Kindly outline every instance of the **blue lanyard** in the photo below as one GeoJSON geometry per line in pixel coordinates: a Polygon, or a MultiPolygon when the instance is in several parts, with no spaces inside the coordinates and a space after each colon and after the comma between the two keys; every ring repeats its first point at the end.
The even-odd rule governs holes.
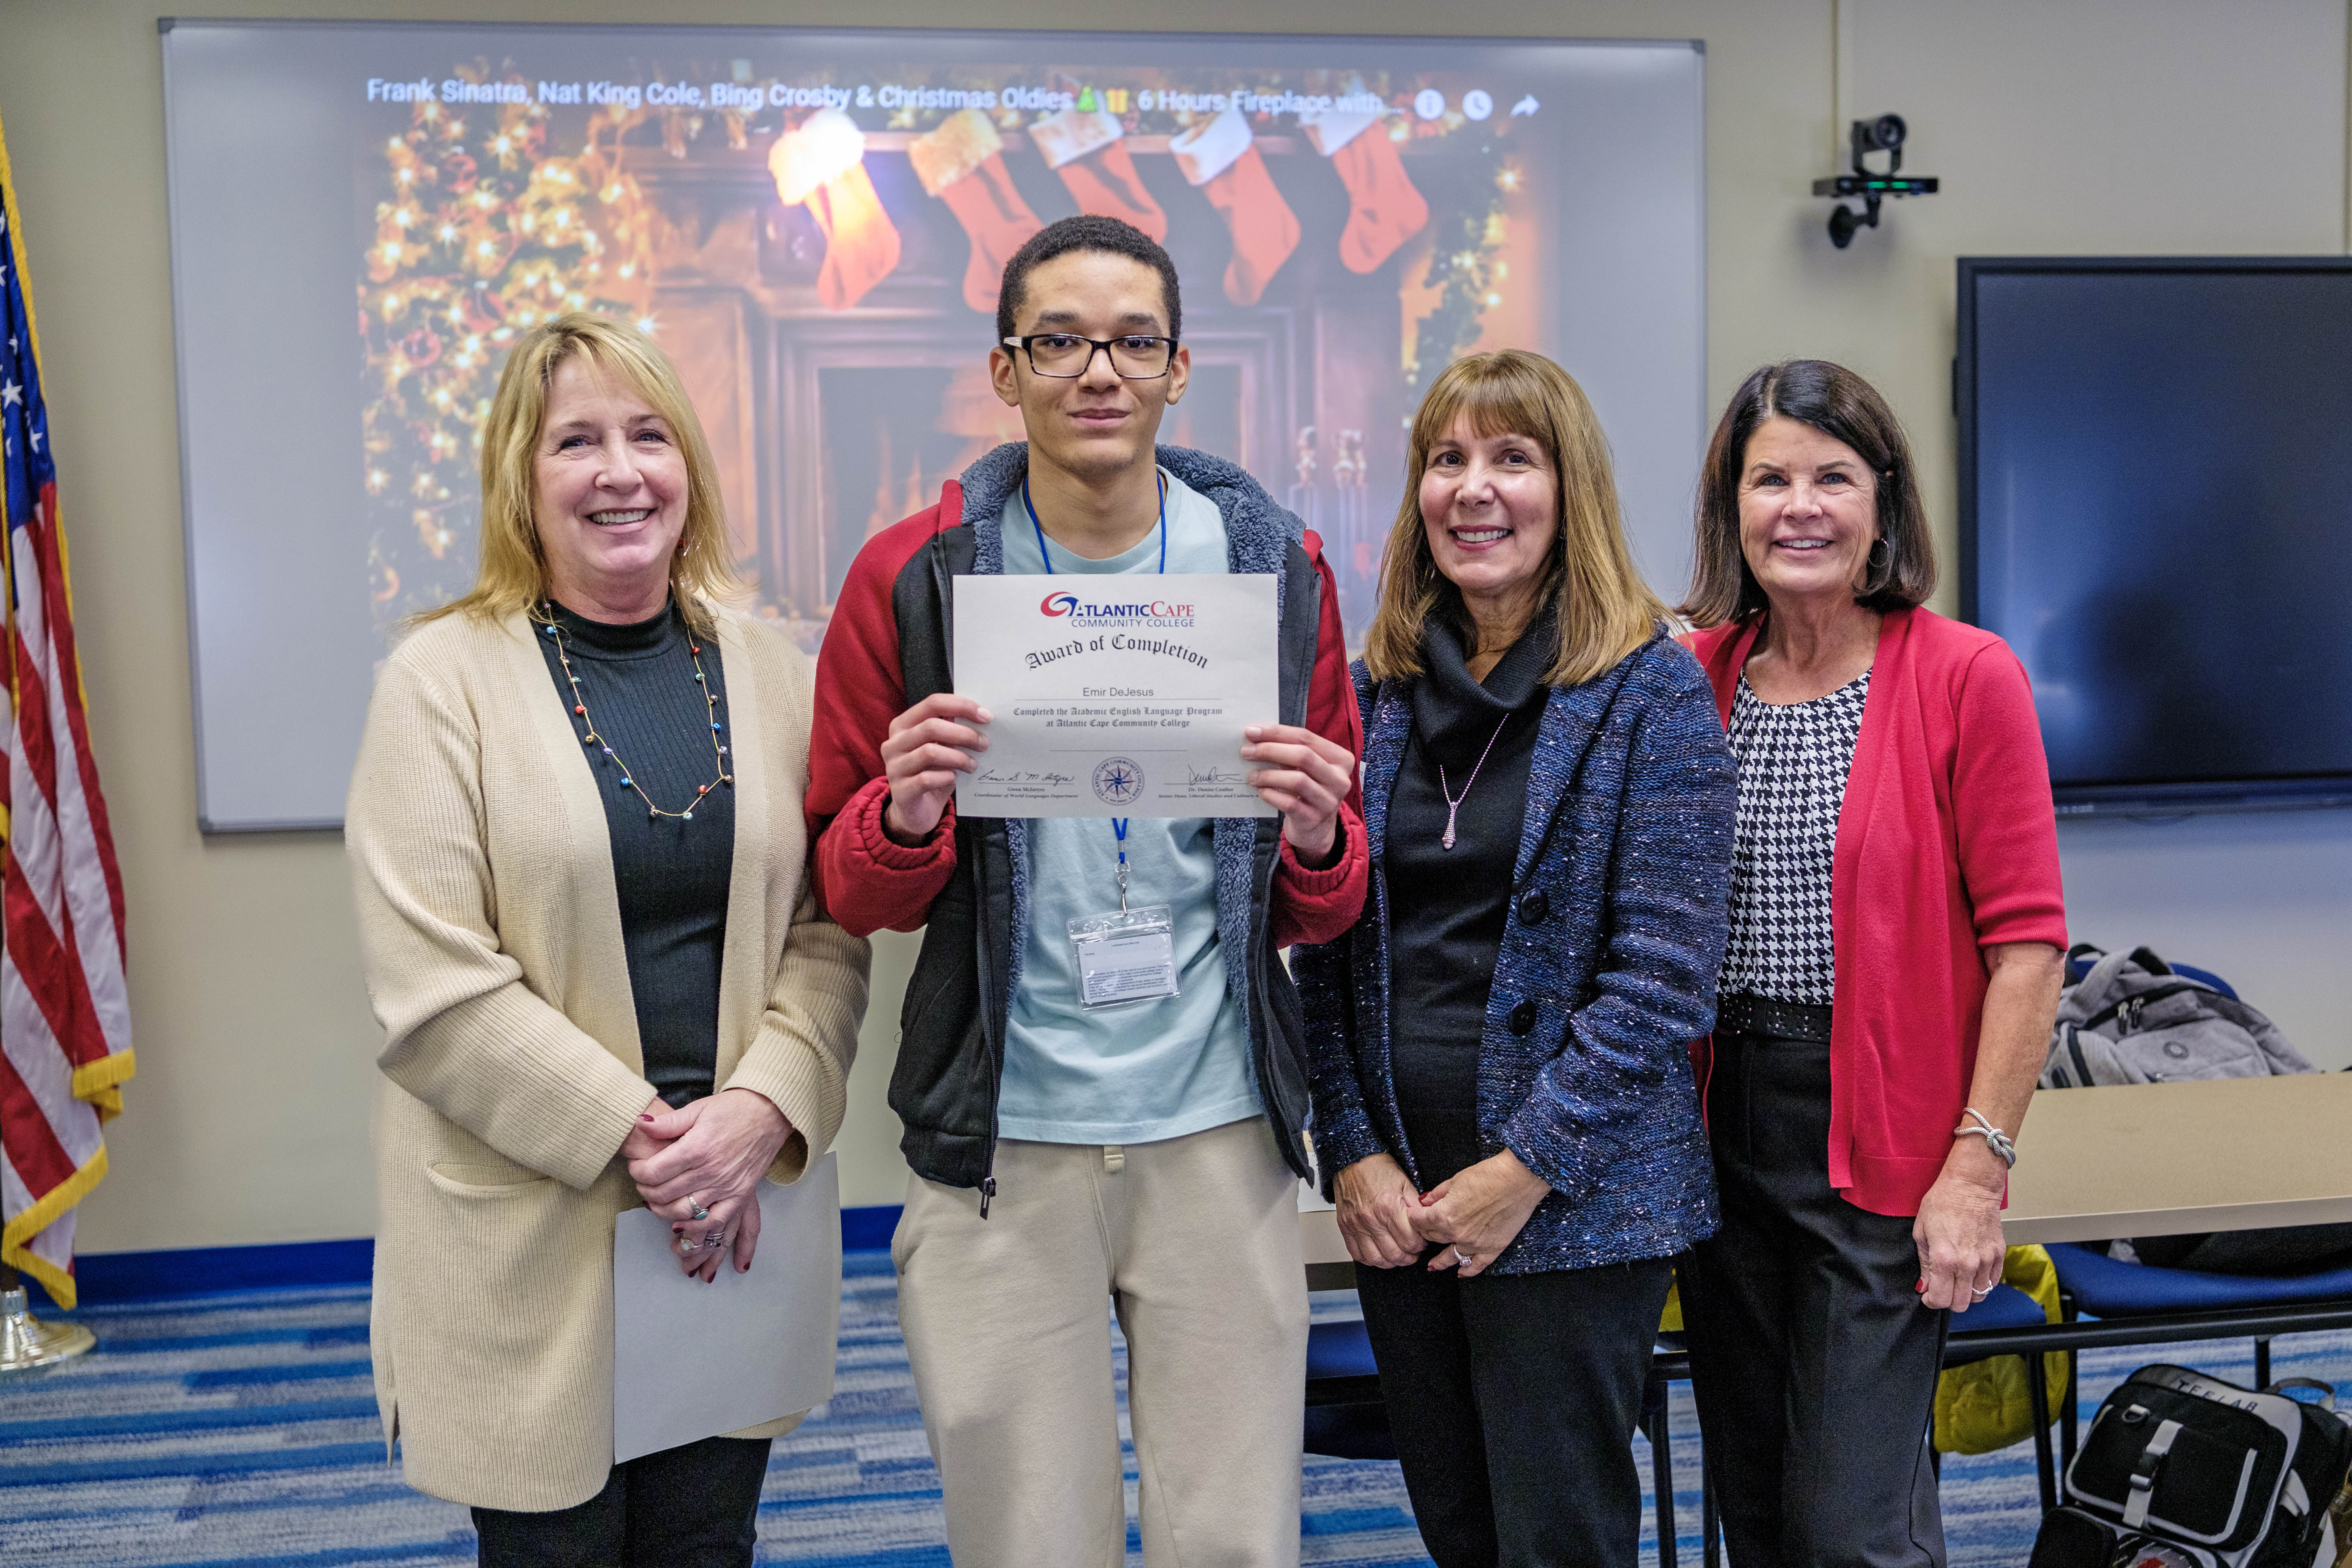
{"type": "MultiPolygon", "coordinates": [[[[1122,915],[1128,911],[1128,860],[1125,848],[1129,819],[1113,817],[1112,822],[1118,841],[1118,877],[1122,915]]],[[[1053,572],[1051,557],[1039,519],[1031,498],[1028,479],[1025,473],[1022,484],[1022,496],[1025,510],[1034,531],[1042,562],[1049,574],[1053,572]]],[[[1159,531],[1160,535],[1160,574],[1165,575],[1168,537],[1166,517],[1167,483],[1165,474],[1157,477],[1159,495],[1159,531]]]]}
{"type": "MultiPolygon", "coordinates": [[[[1022,496],[1025,510],[1034,531],[1042,562],[1047,574],[1051,574],[1054,569],[1041,523],[1031,499],[1028,479],[1025,473],[1022,484],[1022,496]]],[[[1160,537],[1160,549],[1158,572],[1165,575],[1168,539],[1166,517],[1167,484],[1165,475],[1158,475],[1159,502],[1159,530],[1160,537]]]]}

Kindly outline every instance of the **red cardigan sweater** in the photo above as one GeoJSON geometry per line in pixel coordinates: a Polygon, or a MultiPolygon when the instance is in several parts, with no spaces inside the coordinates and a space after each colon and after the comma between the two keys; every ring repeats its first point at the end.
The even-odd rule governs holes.
{"type": "MultiPolygon", "coordinates": [[[[1882,1215],[1912,1215],[1943,1167],[1971,1084],[1988,974],[1982,947],[2029,941],[2066,947],[2061,874],[2046,762],[2028,679],[2020,662],[1998,636],[1915,608],[1885,616],[1835,840],[1832,902],[1834,960],[1829,1180],[1850,1203],[1882,1215]]],[[[1759,616],[1685,638],[1708,673],[1727,727],[1739,675],[1763,621],[1759,616]]]]}

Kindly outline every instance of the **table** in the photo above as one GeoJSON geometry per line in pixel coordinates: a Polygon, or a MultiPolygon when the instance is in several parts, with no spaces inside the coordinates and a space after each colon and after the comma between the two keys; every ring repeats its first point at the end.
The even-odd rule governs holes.
{"type": "MultiPolygon", "coordinates": [[[[2021,1131],[2003,1227],[2011,1245],[2074,1241],[2352,1221],[2352,1072],[2040,1091],[2021,1131]]],[[[1354,1272],[1331,1209],[1302,1209],[1298,1221],[1310,1289],[1351,1287],[1354,1272]]]]}
{"type": "Polygon", "coordinates": [[[1307,1208],[1303,1205],[1298,1217],[1308,1287],[1310,1290],[1352,1289],[1354,1282],[1354,1267],[1338,1228],[1334,1207],[1307,1208]]]}
{"type": "Polygon", "coordinates": [[[2347,1132],[2352,1132],[2352,1074],[2333,1073],[2042,1091],[2035,1096],[2021,1135],[2003,1224],[2007,1241],[2016,1245],[2352,1221],[2352,1159],[2347,1155],[2347,1132]]]}

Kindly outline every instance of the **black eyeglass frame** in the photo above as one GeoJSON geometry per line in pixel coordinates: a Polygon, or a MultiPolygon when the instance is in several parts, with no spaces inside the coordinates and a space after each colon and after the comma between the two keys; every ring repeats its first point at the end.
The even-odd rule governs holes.
{"type": "Polygon", "coordinates": [[[1157,334],[1122,334],[1111,340],[1095,340],[1069,332],[1053,331],[1004,337],[1000,341],[1004,347],[1020,349],[1034,374],[1054,379],[1080,379],[1087,374],[1097,353],[1108,357],[1115,374],[1125,380],[1161,379],[1172,374],[1174,355],[1181,341],[1175,337],[1157,334]],[[1160,372],[1133,376],[1118,369],[1118,362],[1111,351],[1114,344],[1142,339],[1167,344],[1169,361],[1160,372]],[[1074,340],[1089,345],[1089,352],[1078,371],[1070,373],[1046,372],[1035,364],[1034,344],[1036,340],[1048,337],[1074,340]]]}

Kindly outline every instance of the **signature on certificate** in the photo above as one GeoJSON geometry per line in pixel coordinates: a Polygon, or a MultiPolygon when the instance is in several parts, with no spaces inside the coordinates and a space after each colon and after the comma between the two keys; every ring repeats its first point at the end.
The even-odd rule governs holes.
{"type": "Polygon", "coordinates": [[[1245,776],[1243,773],[1218,767],[1204,769],[1188,767],[1189,784],[1194,786],[1234,786],[1245,783],[1245,776]]]}
{"type": "Polygon", "coordinates": [[[1019,770],[1007,772],[985,767],[976,774],[976,783],[1066,784],[1075,782],[1075,776],[1055,772],[1019,770]]]}

